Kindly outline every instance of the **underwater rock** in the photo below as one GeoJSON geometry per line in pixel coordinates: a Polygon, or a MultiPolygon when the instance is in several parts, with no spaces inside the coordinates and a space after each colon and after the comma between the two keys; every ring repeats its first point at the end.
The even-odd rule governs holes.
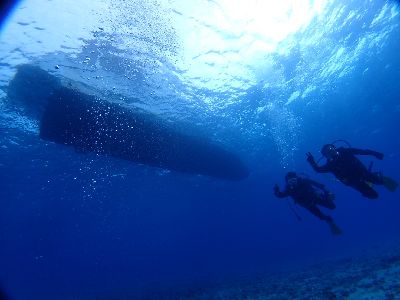
{"type": "MultiPolygon", "coordinates": [[[[254,279],[250,277],[233,279],[213,285],[187,297],[182,293],[176,295],[175,299],[190,300],[211,299],[261,299],[265,300],[288,299],[321,299],[325,300],[346,299],[400,299],[400,261],[396,260],[400,251],[396,244],[395,249],[385,250],[381,252],[372,253],[367,256],[360,255],[349,260],[340,260],[321,263],[298,270],[293,269],[276,273],[259,274],[254,279]],[[393,264],[381,265],[382,260],[395,260],[393,264]]],[[[151,299],[163,298],[159,296],[151,299]]]]}
{"type": "Polygon", "coordinates": [[[19,67],[16,75],[9,85],[8,96],[13,103],[23,104],[26,113],[40,120],[40,138],[60,144],[73,146],[78,152],[92,152],[111,156],[169,170],[211,176],[231,180],[239,180],[248,176],[248,171],[238,156],[206,139],[189,136],[174,129],[160,118],[150,114],[134,110],[89,94],[84,88],[73,88],[54,76],[37,67],[29,65],[24,65],[19,67]]]}

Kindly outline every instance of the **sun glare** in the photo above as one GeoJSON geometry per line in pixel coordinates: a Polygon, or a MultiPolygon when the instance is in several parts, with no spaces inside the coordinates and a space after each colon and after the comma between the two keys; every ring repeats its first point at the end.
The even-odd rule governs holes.
{"type": "MultiPolygon", "coordinates": [[[[185,62],[191,66],[190,77],[204,77],[206,73],[209,78],[215,75],[221,76],[216,69],[224,68],[229,69],[233,68],[233,64],[240,64],[244,61],[249,62],[258,60],[260,56],[276,51],[279,44],[292,34],[302,30],[308,26],[313,18],[321,14],[326,4],[326,0],[240,0],[188,1],[181,0],[180,6],[177,10],[190,17],[186,20],[186,24],[179,24],[181,38],[184,49],[185,62]]],[[[241,69],[239,65],[234,69],[241,69]]]]}

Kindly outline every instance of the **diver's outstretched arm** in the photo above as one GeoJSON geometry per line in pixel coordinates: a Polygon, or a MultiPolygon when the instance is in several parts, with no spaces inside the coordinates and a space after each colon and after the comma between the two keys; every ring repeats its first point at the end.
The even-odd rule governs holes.
{"type": "Polygon", "coordinates": [[[314,157],[313,156],[309,151],[307,154],[306,152],[307,160],[315,171],[319,173],[326,173],[330,172],[329,167],[328,169],[327,165],[319,166],[318,165],[315,161],[314,157]]]}
{"type": "Polygon", "coordinates": [[[376,151],[371,150],[367,150],[354,148],[347,148],[346,151],[348,151],[352,154],[357,155],[367,155],[374,156],[378,159],[381,160],[384,158],[384,154],[376,151]]]}

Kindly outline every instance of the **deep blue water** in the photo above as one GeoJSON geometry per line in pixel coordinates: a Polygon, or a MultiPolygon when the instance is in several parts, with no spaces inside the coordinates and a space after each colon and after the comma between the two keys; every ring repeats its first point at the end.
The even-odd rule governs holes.
{"type": "MultiPolygon", "coordinates": [[[[161,22],[186,22],[193,32],[204,29],[216,32],[228,41],[242,40],[246,32],[230,36],[228,30],[220,32],[205,21],[190,22],[201,15],[185,15],[187,7],[173,1],[165,2],[175,9],[165,18],[155,10],[156,0],[131,19],[136,34],[124,35],[115,28],[126,24],[124,10],[131,13],[143,5],[138,2],[119,8],[116,1],[110,9],[120,14],[115,21],[112,13],[99,16],[104,25],[84,26],[76,37],[69,27],[47,27],[41,23],[45,19],[55,22],[48,13],[34,10],[35,1],[23,1],[3,25],[0,48],[1,65],[0,120],[0,283],[12,299],[80,299],[120,297],[150,290],[156,291],[191,286],[200,287],[226,280],[288,269],[330,259],[358,255],[367,250],[400,243],[400,207],[399,192],[392,193],[379,186],[380,200],[370,200],[336,181],[332,175],[316,174],[306,162],[305,152],[311,151],[318,159],[321,146],[337,139],[345,139],[357,148],[372,149],[386,153],[383,162],[366,156],[361,159],[367,164],[374,159],[373,168],[400,180],[400,141],[398,133],[400,126],[400,16],[398,7],[394,1],[351,1],[347,5],[333,0],[308,26],[279,41],[276,51],[256,50],[251,58],[241,52],[247,43],[208,50],[203,61],[193,60],[183,66],[185,49],[180,28],[171,33],[169,26],[161,27],[161,22]],[[77,153],[73,148],[41,140],[38,136],[38,121],[28,114],[30,104],[9,103],[6,88],[21,62],[37,65],[58,77],[70,79],[103,91],[111,100],[147,110],[167,120],[177,128],[193,135],[205,136],[240,156],[250,171],[250,176],[239,182],[164,170],[91,153],[77,153]],[[336,194],[337,209],[331,213],[343,231],[342,236],[332,236],[327,226],[300,207],[294,207],[304,220],[298,222],[286,203],[272,196],[272,187],[276,183],[282,186],[284,175],[290,170],[302,172],[323,183],[336,194]],[[164,30],[151,32],[147,22],[152,22],[164,30]],[[60,46],[50,36],[61,31],[60,46]],[[197,69],[203,64],[210,66],[203,74],[197,69]],[[211,50],[218,58],[206,57],[211,50]],[[232,53],[242,57],[237,62],[232,53]],[[216,77],[209,70],[218,70],[216,77]]],[[[59,15],[71,24],[72,12],[59,15]]],[[[68,5],[68,1],[54,1],[53,5],[68,5]]],[[[193,6],[202,4],[193,0],[193,6]]]]}

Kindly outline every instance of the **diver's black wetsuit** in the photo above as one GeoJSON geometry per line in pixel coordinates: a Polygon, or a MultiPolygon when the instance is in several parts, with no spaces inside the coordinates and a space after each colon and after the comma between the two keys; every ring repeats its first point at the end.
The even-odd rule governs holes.
{"type": "Polygon", "coordinates": [[[323,214],[317,206],[318,205],[331,209],[335,209],[335,204],[326,192],[322,192],[324,189],[324,185],[315,181],[308,179],[297,177],[297,184],[292,187],[286,184],[284,191],[275,190],[275,196],[282,198],[289,196],[293,198],[296,203],[302,206],[307,209],[313,214],[322,220],[328,221],[332,221],[332,217],[323,214]],[[318,188],[316,190],[314,186],[318,188]]]}
{"type": "Polygon", "coordinates": [[[362,193],[365,197],[373,199],[378,198],[378,194],[370,185],[370,183],[379,185],[383,184],[382,175],[380,172],[370,172],[365,166],[355,155],[370,155],[381,158],[382,154],[378,152],[370,150],[364,150],[352,148],[345,148],[341,147],[336,149],[339,155],[331,159],[327,160],[326,164],[322,166],[318,166],[316,162],[312,159],[308,160],[315,171],[321,173],[326,173],[330,172],[334,174],[336,178],[345,184],[352,187],[362,193]]]}

